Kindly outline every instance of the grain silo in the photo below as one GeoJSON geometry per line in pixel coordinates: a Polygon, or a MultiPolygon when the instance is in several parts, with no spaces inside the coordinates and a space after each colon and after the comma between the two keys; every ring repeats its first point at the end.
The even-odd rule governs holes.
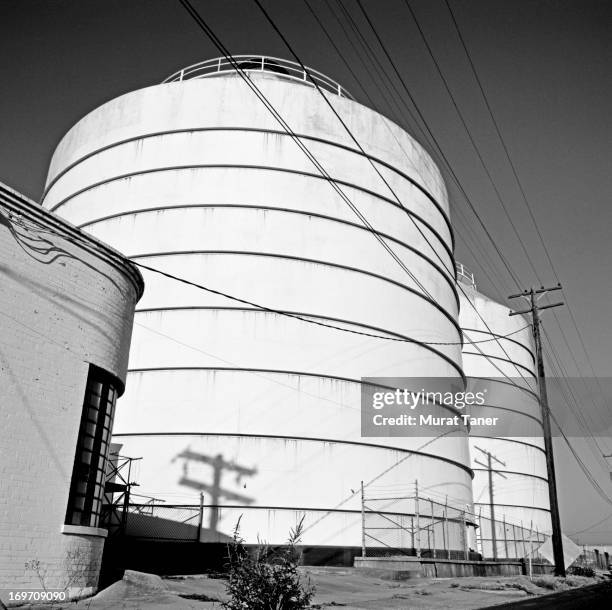
{"type": "Polygon", "coordinates": [[[487,388],[488,395],[485,408],[479,414],[499,417],[510,424],[497,432],[492,427],[481,434],[469,436],[474,480],[474,504],[476,514],[483,516],[481,532],[485,557],[523,557],[528,549],[522,539],[529,540],[528,528],[549,536],[551,529],[546,464],[540,407],[538,399],[533,338],[529,320],[523,315],[510,316],[510,309],[477,291],[473,274],[458,263],[458,279],[461,283],[460,297],[461,301],[460,323],[465,335],[463,354],[463,364],[469,387],[487,388]],[[491,529],[491,487],[493,492],[493,511],[497,524],[495,529],[491,529]],[[489,479],[487,452],[494,456],[492,460],[493,472],[489,479]]]}
{"type": "Polygon", "coordinates": [[[398,126],[356,101],[328,77],[312,71],[326,95],[408,210],[403,210],[297,64],[281,60],[250,56],[237,58],[248,75],[384,241],[419,280],[421,287],[397,264],[224,58],[186,68],[161,84],[130,92],[101,106],[80,120],[59,143],[49,169],[44,205],[137,261],[250,302],[243,304],[144,270],[146,290],[136,314],[126,394],[118,408],[114,438],[126,455],[142,457],[138,492],[177,504],[195,504],[204,490],[206,540],[224,540],[242,514],[241,530],[249,543],[258,535],[273,543],[282,542],[298,518],[305,515],[305,544],[326,548],[361,545],[359,482],[377,478],[378,484],[405,485],[418,478],[424,490],[443,491],[464,506],[473,500],[467,438],[441,438],[424,446],[422,438],[361,438],[359,414],[362,376],[429,376],[462,377],[458,308],[447,194],[438,169],[420,145],[398,126]],[[415,340],[411,342],[389,341],[343,332],[282,315],[278,311],[355,331],[415,340]]]}

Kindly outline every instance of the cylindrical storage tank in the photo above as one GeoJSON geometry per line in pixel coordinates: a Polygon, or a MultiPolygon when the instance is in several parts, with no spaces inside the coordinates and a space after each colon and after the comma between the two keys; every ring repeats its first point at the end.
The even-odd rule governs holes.
{"type": "Polygon", "coordinates": [[[470,435],[470,449],[474,474],[473,488],[475,513],[481,516],[479,535],[485,557],[523,557],[529,548],[529,529],[533,530],[535,544],[537,530],[541,541],[551,530],[546,463],[540,407],[538,398],[533,337],[529,320],[523,315],[510,316],[511,309],[476,291],[473,274],[458,263],[458,278],[460,282],[460,323],[464,333],[463,364],[469,388],[486,389],[486,406],[478,411],[479,416],[499,417],[502,424],[498,437],[494,427],[485,428],[483,432],[470,435]],[[488,453],[491,453],[493,504],[496,527],[492,530],[490,502],[491,504],[488,453]],[[493,546],[494,538],[496,542],[495,553],[493,546]]]}
{"type": "Polygon", "coordinates": [[[418,281],[405,272],[234,71],[185,71],[184,79],[134,91],[104,104],[79,121],[60,142],[51,163],[43,204],[138,262],[238,298],[241,302],[144,270],[146,290],[136,314],[126,395],[117,414],[114,437],[126,456],[141,457],[138,493],[164,499],[167,504],[196,504],[204,492],[204,540],[225,540],[241,514],[241,534],[251,543],[259,536],[273,544],[283,542],[301,515],[305,518],[304,544],[319,546],[361,546],[360,481],[409,486],[418,478],[425,494],[442,490],[463,507],[473,501],[467,438],[361,438],[360,431],[361,378],[368,376],[461,377],[461,351],[452,239],[445,186],[431,158],[407,133],[374,111],[350,99],[324,76],[326,95],[407,209],[402,208],[323,100],[293,64],[258,58],[260,69],[243,60],[251,78],[341,190],[418,281]],[[415,342],[389,341],[330,328],[326,324],[361,333],[411,339],[415,342]]]}

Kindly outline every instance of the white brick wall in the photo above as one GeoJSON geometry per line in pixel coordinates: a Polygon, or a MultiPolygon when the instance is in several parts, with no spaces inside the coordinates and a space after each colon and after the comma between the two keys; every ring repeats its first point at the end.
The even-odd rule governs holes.
{"type": "Polygon", "coordinates": [[[0,378],[0,589],[43,586],[35,570],[26,568],[26,562],[38,561],[45,574],[45,587],[96,587],[104,538],[62,533],[89,363],[93,363],[111,373],[124,382],[135,306],[139,297],[138,276],[121,259],[87,236],[78,246],[56,232],[73,235],[67,225],[31,202],[20,198],[0,185],[0,378]],[[6,225],[8,215],[21,236],[18,241],[6,225]],[[33,252],[32,246],[52,249],[46,252],[33,252]],[[41,222],[47,224],[47,231],[40,227],[41,222]]]}

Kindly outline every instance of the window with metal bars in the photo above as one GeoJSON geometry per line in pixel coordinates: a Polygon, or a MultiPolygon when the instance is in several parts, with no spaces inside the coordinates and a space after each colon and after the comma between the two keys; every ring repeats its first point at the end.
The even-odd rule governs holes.
{"type": "Polygon", "coordinates": [[[117,395],[115,379],[105,371],[90,364],[83,407],[65,523],[71,525],[98,527],[104,489],[106,467],[115,403],[117,395]]]}

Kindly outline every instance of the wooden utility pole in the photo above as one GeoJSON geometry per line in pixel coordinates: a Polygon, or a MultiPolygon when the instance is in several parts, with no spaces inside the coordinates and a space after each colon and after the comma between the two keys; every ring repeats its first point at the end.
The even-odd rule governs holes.
{"type": "Polygon", "coordinates": [[[511,312],[509,315],[531,314],[532,320],[532,329],[536,351],[537,371],[540,402],[544,437],[552,527],[552,542],[556,576],[565,576],[565,565],[558,502],[552,438],[550,419],[550,411],[548,403],[542,347],[539,311],[560,306],[564,304],[563,302],[538,306],[538,300],[548,292],[562,289],[560,283],[556,286],[549,288],[531,289],[519,294],[509,296],[510,299],[522,297],[528,301],[529,308],[522,311],[511,312]]]}
{"type": "Polygon", "coordinates": [[[420,512],[419,501],[418,478],[415,482],[415,502],[416,524],[416,537],[417,543],[416,554],[417,558],[421,559],[421,543],[420,512]]]}
{"type": "Polygon", "coordinates": [[[361,498],[361,509],[362,531],[362,557],[365,558],[366,556],[366,523],[365,508],[364,485],[362,480],[360,484],[361,498]]]}
{"type": "Polygon", "coordinates": [[[487,459],[487,463],[485,464],[475,459],[474,461],[478,464],[486,468],[488,472],[489,500],[490,514],[493,557],[496,561],[498,557],[497,550],[497,539],[495,513],[493,479],[493,474],[497,474],[503,478],[508,478],[501,472],[493,468],[492,461],[494,460],[506,468],[506,463],[496,457],[490,452],[475,446],[475,448],[483,453],[487,459]]]}

